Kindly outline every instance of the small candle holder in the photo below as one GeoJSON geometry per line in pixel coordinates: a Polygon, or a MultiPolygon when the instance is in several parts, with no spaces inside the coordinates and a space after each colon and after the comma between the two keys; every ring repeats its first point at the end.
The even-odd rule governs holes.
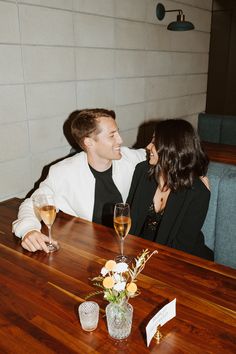
{"type": "Polygon", "coordinates": [[[89,332],[95,330],[97,327],[98,322],[99,318],[99,306],[96,302],[92,301],[85,301],[79,305],[78,311],[82,329],[89,332]]]}

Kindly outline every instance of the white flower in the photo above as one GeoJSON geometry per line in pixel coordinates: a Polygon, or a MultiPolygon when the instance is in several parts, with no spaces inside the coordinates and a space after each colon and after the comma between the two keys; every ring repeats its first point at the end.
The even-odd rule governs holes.
{"type": "Polygon", "coordinates": [[[101,273],[103,277],[109,272],[107,268],[104,267],[101,269],[101,273]]]}
{"type": "Polygon", "coordinates": [[[119,273],[126,272],[128,269],[128,264],[123,262],[119,262],[121,263],[117,263],[116,266],[115,266],[113,271],[119,273]]]}
{"type": "Polygon", "coordinates": [[[122,278],[119,273],[115,273],[114,272],[113,277],[116,283],[122,280],[120,279],[122,278]]]}
{"type": "Polygon", "coordinates": [[[113,287],[113,289],[119,292],[123,291],[125,289],[126,283],[127,282],[120,282],[116,283],[113,287]]]}

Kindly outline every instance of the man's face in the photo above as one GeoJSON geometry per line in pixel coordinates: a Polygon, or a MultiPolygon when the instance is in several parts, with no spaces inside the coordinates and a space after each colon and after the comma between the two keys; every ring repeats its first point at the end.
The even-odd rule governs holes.
{"type": "Polygon", "coordinates": [[[91,137],[92,141],[92,146],[89,152],[93,155],[93,159],[102,160],[120,160],[121,156],[120,148],[122,143],[122,139],[118,131],[117,125],[114,119],[106,117],[102,117],[98,119],[98,127],[99,133],[91,137]]]}

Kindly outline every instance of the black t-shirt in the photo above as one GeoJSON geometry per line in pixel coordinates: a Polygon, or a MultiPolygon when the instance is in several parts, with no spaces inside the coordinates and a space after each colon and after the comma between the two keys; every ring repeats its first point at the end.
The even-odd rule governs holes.
{"type": "Polygon", "coordinates": [[[93,222],[105,225],[111,227],[113,226],[113,212],[115,203],[122,202],[122,197],[114,182],[112,178],[112,166],[107,170],[102,172],[98,172],[89,165],[90,169],[94,176],[96,181],[95,184],[95,199],[93,213],[93,222]]]}

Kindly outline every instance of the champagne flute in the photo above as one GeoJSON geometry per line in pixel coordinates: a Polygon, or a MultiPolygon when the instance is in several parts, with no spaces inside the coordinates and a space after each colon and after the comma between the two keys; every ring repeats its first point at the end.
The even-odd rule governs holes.
{"type": "Polygon", "coordinates": [[[56,217],[56,208],[54,199],[52,195],[45,195],[41,194],[33,197],[33,203],[36,216],[38,216],[39,215],[47,227],[48,229],[49,243],[48,241],[47,245],[49,252],[53,252],[58,250],[59,246],[58,242],[54,241],[53,242],[51,230],[53,224],[56,217]]]}
{"type": "Polygon", "coordinates": [[[113,217],[114,228],[117,234],[120,239],[120,243],[121,255],[119,255],[115,258],[116,262],[124,262],[129,263],[130,259],[128,256],[125,256],[123,251],[124,249],[124,240],[128,233],[130,229],[131,225],[130,211],[130,207],[128,203],[117,203],[115,204],[114,213],[114,219],[113,217]]]}

